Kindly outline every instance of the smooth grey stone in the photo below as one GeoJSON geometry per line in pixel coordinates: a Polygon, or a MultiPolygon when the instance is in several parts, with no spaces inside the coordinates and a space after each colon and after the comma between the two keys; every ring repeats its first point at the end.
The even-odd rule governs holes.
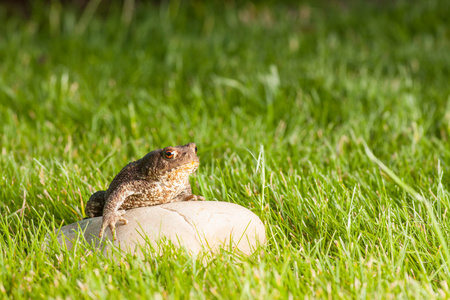
{"type": "MultiPolygon", "coordinates": [[[[214,252],[221,248],[240,252],[246,254],[251,254],[257,246],[266,243],[265,229],[264,225],[258,217],[248,209],[233,203],[210,201],[193,201],[189,202],[178,202],[154,206],[137,208],[126,211],[124,216],[129,222],[125,226],[120,222],[116,222],[116,241],[112,242],[122,250],[137,254],[142,254],[140,246],[145,246],[147,239],[155,248],[161,237],[165,237],[175,245],[185,247],[190,253],[197,254],[203,251],[209,251],[214,252]]],[[[93,243],[107,253],[112,245],[111,241],[106,243],[105,239],[112,240],[111,230],[107,228],[102,239],[98,238],[102,220],[101,216],[95,218],[87,219],[62,227],[58,235],[58,242],[62,245],[66,244],[69,250],[77,243],[84,242],[93,243]],[[79,230],[83,231],[84,240],[77,238],[79,230]]]]}

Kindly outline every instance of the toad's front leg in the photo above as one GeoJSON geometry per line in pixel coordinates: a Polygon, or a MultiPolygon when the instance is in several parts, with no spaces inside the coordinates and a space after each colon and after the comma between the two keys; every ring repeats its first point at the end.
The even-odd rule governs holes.
{"type": "Polygon", "coordinates": [[[198,200],[203,201],[206,199],[202,196],[198,195],[193,195],[192,192],[191,188],[189,185],[188,187],[170,201],[170,202],[187,201],[193,201],[198,200]]]}
{"type": "Polygon", "coordinates": [[[152,189],[152,185],[146,181],[132,181],[120,185],[120,186],[113,191],[106,201],[103,211],[102,223],[101,228],[99,233],[99,237],[102,237],[106,228],[109,227],[113,236],[114,240],[116,240],[115,233],[115,225],[117,221],[122,221],[125,225],[129,222],[122,216],[126,211],[118,209],[122,206],[129,196],[134,195],[138,197],[145,197],[148,192],[152,189]]]}
{"type": "Polygon", "coordinates": [[[128,223],[128,220],[123,217],[123,214],[125,214],[125,210],[117,210],[119,211],[108,212],[110,213],[105,213],[102,218],[102,226],[99,235],[99,237],[103,237],[102,236],[106,227],[109,227],[112,233],[114,240],[116,240],[115,233],[115,225],[117,221],[121,221],[124,225],[128,223]]]}

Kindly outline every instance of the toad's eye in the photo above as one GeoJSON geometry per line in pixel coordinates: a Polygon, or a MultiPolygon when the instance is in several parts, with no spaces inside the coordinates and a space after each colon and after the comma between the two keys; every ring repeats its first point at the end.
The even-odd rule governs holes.
{"type": "Polygon", "coordinates": [[[165,158],[170,159],[172,159],[174,156],[174,152],[172,151],[166,151],[164,154],[165,158]]]}
{"type": "Polygon", "coordinates": [[[197,147],[195,147],[195,154],[197,154],[197,147]]]}

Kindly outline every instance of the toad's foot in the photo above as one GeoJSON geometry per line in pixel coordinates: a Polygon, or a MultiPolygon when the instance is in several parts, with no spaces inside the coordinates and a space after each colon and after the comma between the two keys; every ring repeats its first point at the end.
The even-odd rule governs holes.
{"type": "Polygon", "coordinates": [[[193,194],[186,196],[180,201],[193,201],[200,200],[198,201],[203,201],[206,199],[202,196],[198,195],[191,195],[193,194]]]}
{"type": "Polygon", "coordinates": [[[116,240],[115,233],[115,225],[117,221],[120,221],[124,223],[122,224],[126,224],[129,222],[121,215],[125,214],[125,210],[121,210],[114,212],[110,212],[103,215],[102,222],[101,231],[100,229],[99,237],[102,237],[106,227],[109,227],[113,236],[114,240],[116,240]]]}
{"type": "Polygon", "coordinates": [[[193,195],[195,196],[195,200],[201,201],[205,201],[205,197],[198,195],[193,195]]]}

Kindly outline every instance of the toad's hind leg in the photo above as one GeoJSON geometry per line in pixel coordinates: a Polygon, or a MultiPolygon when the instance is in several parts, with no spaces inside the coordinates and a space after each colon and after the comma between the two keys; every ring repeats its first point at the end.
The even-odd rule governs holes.
{"type": "Polygon", "coordinates": [[[89,200],[86,205],[85,212],[86,215],[90,218],[102,216],[103,212],[103,209],[106,202],[106,191],[98,191],[91,195],[90,199],[89,200]]]}

